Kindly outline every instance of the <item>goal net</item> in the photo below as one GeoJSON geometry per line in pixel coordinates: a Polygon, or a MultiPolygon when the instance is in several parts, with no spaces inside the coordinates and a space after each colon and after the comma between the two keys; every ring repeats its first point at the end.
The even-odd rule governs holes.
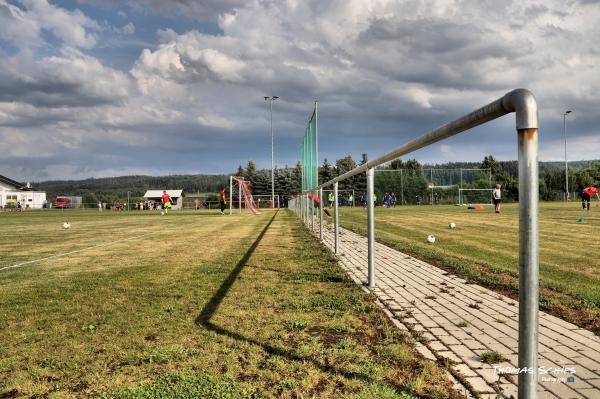
{"type": "Polygon", "coordinates": [[[486,196],[491,189],[491,173],[489,169],[445,168],[399,169],[383,169],[376,169],[375,189],[377,198],[383,198],[387,194],[396,198],[398,204],[460,204],[467,200],[478,200],[472,203],[490,203],[486,196]],[[463,190],[467,196],[464,200],[461,198],[463,190]],[[487,190],[487,192],[478,192],[478,190],[487,190]]]}
{"type": "Polygon", "coordinates": [[[491,204],[492,202],[492,193],[493,189],[489,188],[483,189],[459,189],[459,193],[460,205],[491,204]]]}
{"type": "Polygon", "coordinates": [[[230,190],[229,203],[230,215],[233,212],[234,192],[237,192],[237,202],[239,209],[240,213],[245,210],[256,215],[261,213],[258,210],[257,204],[255,202],[252,194],[250,181],[246,181],[243,177],[230,176],[230,190]]]}

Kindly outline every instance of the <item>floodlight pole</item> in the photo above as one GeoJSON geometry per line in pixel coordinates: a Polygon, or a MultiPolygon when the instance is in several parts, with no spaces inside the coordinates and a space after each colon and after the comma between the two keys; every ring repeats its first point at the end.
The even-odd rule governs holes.
{"type": "Polygon", "coordinates": [[[272,208],[275,208],[275,198],[274,189],[275,185],[274,172],[274,142],[273,121],[272,108],[273,102],[279,98],[278,96],[265,96],[264,99],[270,102],[270,119],[271,141],[271,184],[272,204],[272,208]]]}
{"type": "Polygon", "coordinates": [[[563,113],[563,125],[564,143],[564,147],[565,169],[565,201],[568,201],[570,199],[569,188],[568,167],[567,152],[567,146],[566,123],[566,116],[572,112],[571,110],[567,110],[567,111],[563,113]]]}

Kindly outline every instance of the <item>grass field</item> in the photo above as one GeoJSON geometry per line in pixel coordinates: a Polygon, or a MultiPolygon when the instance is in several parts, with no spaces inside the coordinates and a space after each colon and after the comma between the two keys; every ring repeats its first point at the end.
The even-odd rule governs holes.
{"type": "MultiPolygon", "coordinates": [[[[469,210],[465,207],[449,206],[404,206],[393,208],[376,208],[376,239],[385,243],[463,275],[471,280],[508,293],[514,296],[518,286],[518,204],[504,204],[502,214],[494,214],[492,206],[487,206],[481,211],[469,210]],[[427,243],[425,239],[430,233],[438,237],[434,245],[427,243]],[[458,225],[455,230],[448,229],[449,221],[458,225]]],[[[541,307],[596,332],[600,331],[600,210],[595,201],[590,212],[582,212],[579,203],[540,203],[540,251],[541,307]],[[586,223],[579,223],[578,218],[584,218],[586,223]]],[[[366,212],[360,208],[341,208],[340,225],[366,235],[366,212]]]]}
{"type": "Polygon", "coordinates": [[[136,398],[340,397],[365,398],[459,397],[445,377],[444,369],[415,355],[412,339],[397,330],[368,296],[345,276],[332,259],[288,211],[267,211],[256,217],[245,215],[223,216],[215,212],[175,212],[163,217],[155,213],[124,213],[84,211],[0,213],[0,398],[40,397],[59,398],[83,397],[136,398]],[[64,220],[71,221],[71,230],[61,229],[64,220]]]}

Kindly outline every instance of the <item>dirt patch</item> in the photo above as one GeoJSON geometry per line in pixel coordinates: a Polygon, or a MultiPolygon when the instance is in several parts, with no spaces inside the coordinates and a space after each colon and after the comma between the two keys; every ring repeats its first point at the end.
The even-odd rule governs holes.
{"type": "Polygon", "coordinates": [[[330,328],[317,326],[311,327],[304,330],[309,334],[313,336],[317,336],[321,337],[322,341],[325,346],[332,346],[336,345],[339,341],[347,336],[347,333],[330,328]]]}

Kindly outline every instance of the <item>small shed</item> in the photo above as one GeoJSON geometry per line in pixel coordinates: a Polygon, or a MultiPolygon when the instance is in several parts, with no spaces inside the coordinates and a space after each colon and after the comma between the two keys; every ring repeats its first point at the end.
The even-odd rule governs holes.
{"type": "Polygon", "coordinates": [[[183,209],[183,196],[184,198],[183,190],[147,190],[143,197],[144,197],[145,201],[152,203],[161,203],[161,198],[163,194],[163,191],[166,191],[170,196],[172,200],[172,209],[174,210],[183,209]]]}
{"type": "Polygon", "coordinates": [[[28,208],[35,209],[39,209],[43,207],[46,202],[46,192],[33,190],[28,183],[24,184],[13,180],[7,177],[0,175],[0,208],[17,208],[19,204],[23,210],[28,208]]]}

